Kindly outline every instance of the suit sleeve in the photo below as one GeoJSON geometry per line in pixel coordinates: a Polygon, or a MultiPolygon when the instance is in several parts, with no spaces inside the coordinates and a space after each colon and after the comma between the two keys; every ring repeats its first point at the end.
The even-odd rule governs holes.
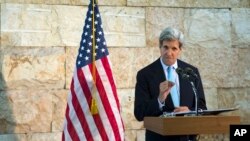
{"type": "Polygon", "coordinates": [[[150,80],[150,76],[147,75],[142,72],[138,72],[136,78],[135,95],[134,110],[134,114],[136,118],[138,121],[142,121],[143,120],[145,116],[158,116],[162,114],[163,112],[160,110],[158,100],[159,86],[156,86],[159,84],[151,84],[154,83],[150,80]]]}

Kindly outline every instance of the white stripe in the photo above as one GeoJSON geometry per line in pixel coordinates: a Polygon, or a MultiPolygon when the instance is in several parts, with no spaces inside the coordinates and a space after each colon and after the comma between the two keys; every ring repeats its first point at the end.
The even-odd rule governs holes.
{"type": "Polygon", "coordinates": [[[83,138],[85,138],[85,136],[80,123],[78,118],[75,112],[75,110],[72,103],[72,94],[70,91],[69,95],[68,99],[69,98],[68,106],[69,104],[69,117],[73,125],[75,130],[76,130],[76,132],[80,139],[83,138]]]}
{"type": "MultiPolygon", "coordinates": [[[[99,100],[98,104],[100,105],[98,105],[100,109],[100,115],[104,125],[105,129],[106,132],[108,137],[109,137],[109,140],[115,140],[115,138],[113,130],[110,122],[106,112],[104,108],[104,106],[101,99],[100,100],[100,96],[99,95],[98,99],[99,97],[98,102],[99,100]]],[[[110,102],[109,99],[110,98],[108,94],[109,94],[106,89],[106,87],[109,87],[110,85],[109,81],[107,79],[107,76],[103,67],[102,63],[99,58],[96,62],[97,71],[99,75],[105,90],[106,95],[108,98],[109,104],[111,108],[112,106],[110,102]],[[106,79],[103,79],[103,77],[106,78],[106,79]],[[108,81],[108,85],[107,83],[108,81]]],[[[113,113],[113,108],[112,111],[113,113]]]]}
{"type": "MultiPolygon", "coordinates": [[[[105,70],[103,65],[101,61],[101,59],[100,59],[96,61],[97,69],[98,72],[100,76],[100,80],[101,79],[104,86],[105,91],[107,95],[109,103],[111,107],[113,113],[115,117],[116,122],[118,127],[119,133],[120,131],[121,138],[123,138],[123,128],[121,118],[121,116],[118,108],[117,105],[114,95],[113,91],[108,78],[105,70]]],[[[112,137],[114,137],[113,131],[112,133],[112,137]]],[[[111,130],[108,131],[111,132],[111,130]]]]}
{"type": "MultiPolygon", "coordinates": [[[[101,140],[101,137],[98,130],[92,115],[89,109],[90,109],[88,104],[87,101],[86,97],[85,97],[81,86],[79,81],[78,80],[76,73],[74,73],[74,78],[76,81],[75,86],[73,87],[77,88],[76,90],[77,98],[80,102],[81,108],[82,108],[85,115],[86,121],[88,125],[89,129],[94,140],[101,140]]],[[[93,81],[92,76],[88,68],[89,68],[88,65],[87,67],[83,67],[82,70],[83,72],[88,85],[89,90],[93,85],[92,84],[93,81]]],[[[80,77],[79,79],[81,79],[80,77]]]]}
{"type": "Polygon", "coordinates": [[[72,140],[69,134],[67,127],[67,120],[65,120],[64,126],[65,124],[64,128],[65,126],[63,133],[64,131],[64,135],[65,141],[72,141],[72,140]]]}

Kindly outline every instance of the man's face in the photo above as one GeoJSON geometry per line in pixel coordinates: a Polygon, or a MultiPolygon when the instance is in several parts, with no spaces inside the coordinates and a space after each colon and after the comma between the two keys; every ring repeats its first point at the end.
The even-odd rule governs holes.
{"type": "Polygon", "coordinates": [[[164,63],[165,64],[169,66],[174,64],[179,56],[181,52],[181,48],[179,47],[180,45],[178,40],[173,40],[171,41],[163,41],[162,46],[160,48],[161,56],[164,63]]]}

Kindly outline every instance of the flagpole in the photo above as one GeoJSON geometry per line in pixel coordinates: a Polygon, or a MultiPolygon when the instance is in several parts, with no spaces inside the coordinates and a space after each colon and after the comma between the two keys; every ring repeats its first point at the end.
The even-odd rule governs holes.
{"type": "Polygon", "coordinates": [[[92,94],[91,107],[91,114],[94,115],[98,113],[98,108],[96,100],[96,72],[95,65],[96,67],[95,62],[95,8],[94,10],[95,4],[95,0],[92,0],[92,7],[93,11],[92,18],[92,34],[93,38],[92,39],[92,65],[93,63],[92,68],[93,84],[92,94]]]}

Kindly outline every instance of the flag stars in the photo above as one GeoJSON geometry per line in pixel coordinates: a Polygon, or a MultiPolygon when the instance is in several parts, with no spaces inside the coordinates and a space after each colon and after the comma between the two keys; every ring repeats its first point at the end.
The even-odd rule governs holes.
{"type": "Polygon", "coordinates": [[[78,65],[82,64],[81,63],[81,61],[78,61],[78,65]]]}
{"type": "Polygon", "coordinates": [[[95,41],[100,42],[100,38],[96,38],[98,39],[95,41]]]}
{"type": "Polygon", "coordinates": [[[104,54],[105,50],[103,47],[101,50],[104,54]]]}
{"type": "Polygon", "coordinates": [[[90,59],[89,58],[87,55],[85,58],[86,61],[90,59]]]}
{"type": "Polygon", "coordinates": [[[88,52],[86,53],[90,53],[91,52],[90,49],[85,50],[88,52]]]}
{"type": "Polygon", "coordinates": [[[87,14],[87,16],[85,21],[85,25],[83,29],[81,44],[79,50],[76,64],[78,68],[82,67],[94,60],[91,59],[99,59],[106,55],[108,55],[108,51],[106,47],[106,42],[103,36],[104,36],[103,27],[101,20],[101,16],[97,9],[92,9],[91,6],[87,14]],[[94,16],[95,18],[92,17],[94,16]],[[93,25],[94,23],[94,27],[93,25]]]}
{"type": "Polygon", "coordinates": [[[88,45],[91,46],[92,46],[92,42],[89,42],[88,45]]]}

